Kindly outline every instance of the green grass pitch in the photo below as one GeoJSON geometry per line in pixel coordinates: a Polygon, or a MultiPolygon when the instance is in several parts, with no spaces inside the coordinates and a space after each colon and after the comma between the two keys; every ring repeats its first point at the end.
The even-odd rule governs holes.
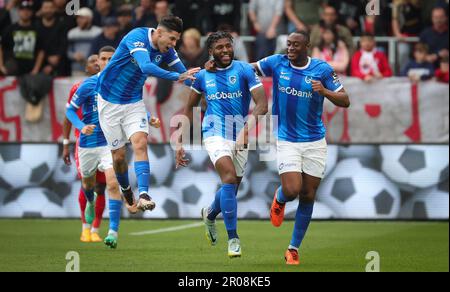
{"type": "MultiPolygon", "coordinates": [[[[289,243],[293,225],[292,221],[285,222],[281,228],[273,228],[268,221],[239,221],[239,231],[244,256],[239,259],[229,259],[226,255],[226,234],[223,223],[219,221],[220,243],[214,247],[209,246],[205,239],[203,226],[176,231],[136,236],[131,233],[181,226],[198,222],[193,220],[178,221],[132,220],[122,220],[118,250],[109,250],[101,243],[82,244],[79,240],[81,226],[78,220],[0,220],[0,271],[66,271],[66,253],[74,250],[80,254],[80,268],[81,272],[94,271],[147,271],[206,272],[212,271],[227,272],[272,272],[287,271],[291,272],[314,271],[349,271],[364,272],[367,262],[365,258],[368,251],[375,251],[379,253],[381,271],[449,271],[449,229],[448,222],[341,222],[313,221],[300,251],[301,265],[296,267],[289,267],[284,264],[284,252],[289,243]]],[[[104,220],[101,232],[103,236],[107,230],[108,221],[104,220]]]]}

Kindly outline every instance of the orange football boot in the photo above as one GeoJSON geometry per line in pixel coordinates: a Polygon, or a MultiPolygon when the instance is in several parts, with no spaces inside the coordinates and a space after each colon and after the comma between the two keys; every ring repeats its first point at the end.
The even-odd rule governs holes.
{"type": "Polygon", "coordinates": [[[278,227],[283,223],[284,217],[285,208],[285,204],[280,204],[277,200],[277,192],[275,192],[274,198],[273,202],[271,206],[270,213],[271,222],[273,226],[278,227]]]}
{"type": "Polygon", "coordinates": [[[293,249],[288,249],[285,254],[285,258],[287,266],[288,265],[299,265],[300,263],[298,251],[293,249]]]}

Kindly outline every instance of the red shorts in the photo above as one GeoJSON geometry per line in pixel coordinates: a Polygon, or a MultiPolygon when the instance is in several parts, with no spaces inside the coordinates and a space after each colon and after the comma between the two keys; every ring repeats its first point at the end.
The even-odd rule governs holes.
{"type": "MultiPolygon", "coordinates": [[[[76,142],[74,154],[74,157],[76,165],[78,176],[79,180],[80,179],[82,178],[79,166],[78,150],[79,146],[79,139],[77,139],[76,142]]],[[[97,170],[96,175],[96,181],[97,183],[106,184],[106,177],[104,173],[98,170],[97,170]]]]}

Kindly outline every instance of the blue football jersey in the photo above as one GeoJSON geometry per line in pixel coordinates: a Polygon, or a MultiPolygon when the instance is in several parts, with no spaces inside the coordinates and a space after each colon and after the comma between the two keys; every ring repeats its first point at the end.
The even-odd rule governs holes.
{"type": "Polygon", "coordinates": [[[228,140],[235,141],[237,134],[241,131],[248,116],[252,90],[262,85],[252,66],[246,63],[238,61],[233,61],[229,67],[217,70],[217,72],[209,72],[205,70],[201,70],[196,76],[197,78],[190,88],[199,94],[204,94],[207,104],[207,109],[202,124],[203,137],[206,138],[214,136],[220,136],[228,140]]]}
{"type": "Polygon", "coordinates": [[[142,99],[143,87],[148,76],[142,72],[137,62],[133,57],[133,54],[138,51],[148,52],[152,63],[159,66],[163,63],[167,64],[179,73],[187,71],[181,62],[175,50],[171,47],[167,53],[162,53],[153,46],[151,39],[151,35],[155,30],[151,28],[145,28],[143,27],[134,29],[123,38],[109,63],[100,75],[97,90],[103,99],[111,103],[118,104],[128,104],[137,102],[142,99]]]}
{"type": "Polygon", "coordinates": [[[99,120],[97,104],[97,94],[95,90],[97,84],[98,78],[98,74],[88,78],[83,82],[75,93],[69,105],[77,110],[81,107],[83,116],[82,118],[82,122],[87,125],[95,125],[96,127],[92,135],[88,135],[90,136],[80,133],[79,146],[83,148],[93,148],[97,147],[106,146],[107,142],[99,124],[99,120]]]}
{"type": "Polygon", "coordinates": [[[329,64],[321,60],[313,58],[309,58],[307,65],[302,68],[293,66],[288,59],[286,55],[273,55],[258,62],[258,68],[264,76],[273,76],[273,103],[272,112],[273,116],[278,117],[278,139],[283,141],[294,142],[313,142],[325,138],[326,131],[322,119],[324,97],[312,90],[312,80],[321,81],[325,88],[335,92],[340,91],[343,87],[337,75],[329,64]]]}

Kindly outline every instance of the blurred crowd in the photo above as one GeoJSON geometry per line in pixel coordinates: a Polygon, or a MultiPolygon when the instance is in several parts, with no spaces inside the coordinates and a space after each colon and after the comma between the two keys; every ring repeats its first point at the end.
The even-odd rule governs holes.
{"type": "Polygon", "coordinates": [[[202,37],[213,31],[224,30],[231,31],[235,38],[236,59],[247,61],[256,61],[274,53],[282,52],[277,44],[281,36],[297,30],[308,30],[311,34],[311,53],[313,57],[324,59],[332,65],[339,74],[358,77],[368,82],[374,79],[388,77],[395,74],[408,77],[413,81],[433,79],[448,83],[449,78],[448,67],[448,0],[380,0],[380,15],[366,15],[367,0],[157,0],[0,0],[0,75],[19,76],[22,96],[33,106],[38,106],[40,100],[51,85],[52,78],[59,76],[72,76],[83,75],[87,58],[105,45],[117,46],[123,36],[133,28],[142,26],[155,27],[162,17],[169,14],[175,14],[184,20],[185,29],[177,51],[187,67],[203,66],[209,55],[203,47],[202,37]],[[377,43],[375,37],[388,36],[398,39],[397,52],[398,70],[393,70],[388,60],[388,50],[384,43],[377,43]],[[244,43],[240,35],[255,36],[256,42],[244,43]],[[73,2],[79,3],[81,8],[73,12],[73,2]],[[419,42],[406,41],[408,37],[417,37],[419,42]]]}

